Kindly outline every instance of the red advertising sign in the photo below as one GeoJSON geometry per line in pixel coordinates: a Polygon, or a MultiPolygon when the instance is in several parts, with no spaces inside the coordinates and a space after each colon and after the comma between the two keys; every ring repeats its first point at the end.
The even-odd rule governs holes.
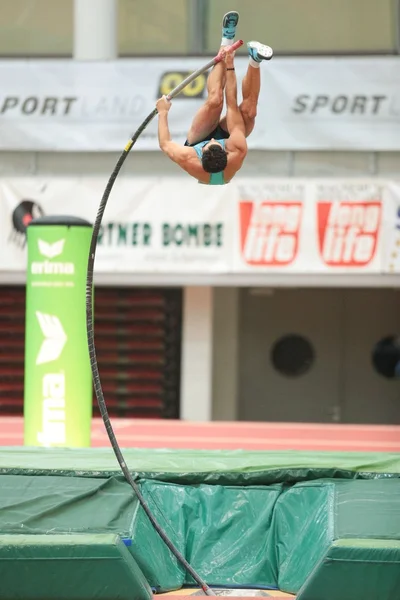
{"type": "Polygon", "coordinates": [[[360,202],[341,201],[337,202],[317,202],[318,236],[320,255],[325,265],[343,267],[356,267],[368,265],[374,257],[376,252],[382,212],[381,202],[360,202]]]}
{"type": "Polygon", "coordinates": [[[264,202],[258,203],[244,200],[240,205],[240,235],[242,256],[246,264],[260,266],[278,266],[287,265],[293,262],[297,256],[299,243],[299,233],[301,225],[303,206],[301,202],[264,202]]]}

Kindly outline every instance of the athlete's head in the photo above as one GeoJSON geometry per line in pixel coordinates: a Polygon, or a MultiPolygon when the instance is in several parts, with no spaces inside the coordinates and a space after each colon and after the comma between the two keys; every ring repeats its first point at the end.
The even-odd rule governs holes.
{"type": "Polygon", "coordinates": [[[223,171],[226,167],[227,163],[227,154],[225,150],[219,142],[212,141],[203,147],[202,158],[202,165],[204,170],[209,173],[215,173],[223,171]]]}

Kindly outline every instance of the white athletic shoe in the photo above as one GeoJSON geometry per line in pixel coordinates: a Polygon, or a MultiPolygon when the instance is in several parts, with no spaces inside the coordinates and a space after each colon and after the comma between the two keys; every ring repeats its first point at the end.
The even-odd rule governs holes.
{"type": "Polygon", "coordinates": [[[236,33],[236,29],[239,19],[239,13],[236,11],[230,11],[223,16],[222,25],[222,38],[228,39],[233,41],[235,37],[236,33]]]}
{"type": "Polygon", "coordinates": [[[273,57],[273,52],[272,48],[266,45],[260,43],[256,41],[251,41],[247,43],[248,53],[251,58],[257,62],[261,62],[263,60],[269,60],[273,57]]]}

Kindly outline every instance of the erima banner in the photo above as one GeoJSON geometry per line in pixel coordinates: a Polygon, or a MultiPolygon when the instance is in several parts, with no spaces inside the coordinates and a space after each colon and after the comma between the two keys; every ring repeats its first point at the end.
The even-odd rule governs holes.
{"type": "MultiPolygon", "coordinates": [[[[158,97],[169,92],[189,74],[204,64],[206,58],[161,58],[157,57],[90,63],[67,60],[0,61],[1,88],[0,93],[0,150],[119,151],[153,108],[158,97]]],[[[344,58],[276,58],[262,66],[262,83],[256,127],[248,140],[249,149],[284,150],[400,150],[400,91],[397,83],[400,78],[400,63],[396,57],[372,57],[344,58]]],[[[207,74],[199,77],[174,100],[170,113],[170,128],[173,139],[183,144],[195,113],[206,98],[207,74]]],[[[138,140],[136,148],[140,150],[158,150],[156,117],[138,140]]],[[[236,68],[239,84],[245,74],[248,62],[245,57],[237,57],[236,68]]]]}
{"type": "MultiPolygon", "coordinates": [[[[130,274],[172,274],[195,275],[249,273],[319,273],[323,274],[400,273],[400,184],[394,181],[359,179],[289,179],[239,178],[227,186],[204,187],[189,179],[178,178],[152,179],[121,178],[115,185],[104,215],[96,255],[95,272],[105,274],[130,274]]],[[[0,180],[0,272],[24,272],[26,264],[26,226],[34,216],[71,214],[93,222],[104,187],[104,178],[60,179],[14,178],[10,180],[0,180]]],[[[59,259],[53,254],[59,241],[54,239],[50,250],[42,244],[36,247],[46,272],[58,268],[59,259]]]]}
{"type": "Polygon", "coordinates": [[[28,227],[28,253],[26,309],[24,429],[25,446],[57,446],[81,447],[90,446],[90,428],[92,412],[92,382],[86,333],[85,296],[86,267],[92,231],[91,225],[83,223],[62,225],[62,219],[58,219],[58,223],[44,224],[37,222],[28,227]]]}

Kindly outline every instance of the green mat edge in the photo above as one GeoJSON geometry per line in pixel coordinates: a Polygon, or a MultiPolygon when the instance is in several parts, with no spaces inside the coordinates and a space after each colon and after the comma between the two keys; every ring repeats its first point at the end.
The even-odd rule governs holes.
{"type": "MultiPolygon", "coordinates": [[[[134,589],[132,589],[134,596],[143,600],[150,600],[154,597],[149,584],[142,572],[135,559],[129,551],[122,540],[120,535],[112,533],[95,533],[87,534],[83,533],[63,534],[0,534],[0,548],[18,545],[27,546],[33,545],[46,547],[49,546],[59,545],[63,547],[73,546],[74,548],[81,546],[91,546],[89,547],[103,546],[108,543],[116,549],[120,556],[120,559],[130,568],[131,576],[134,582],[134,589]]],[[[0,600],[4,598],[0,585],[0,600]]],[[[111,558],[114,562],[115,557],[111,558]]],[[[36,558],[31,556],[32,560],[36,558]]]]}
{"type": "MultiPolygon", "coordinates": [[[[130,449],[123,449],[124,457],[133,477],[180,483],[226,483],[267,484],[279,482],[292,482],[320,478],[334,478],[351,479],[355,478],[400,477],[400,453],[312,452],[286,451],[282,452],[229,450],[180,450],[158,449],[130,449]]],[[[52,475],[82,477],[109,477],[120,475],[121,471],[111,448],[71,449],[67,448],[4,447],[0,451],[0,474],[52,475]]]]}
{"type": "MultiPolygon", "coordinates": [[[[356,548],[366,550],[372,548],[383,550],[398,549],[400,550],[400,540],[368,538],[342,538],[333,541],[325,553],[320,559],[308,576],[300,590],[298,590],[296,597],[297,600],[309,600],[309,590],[313,585],[316,577],[326,561],[331,560],[330,553],[336,549],[345,548],[356,548]]],[[[384,600],[383,595],[381,600],[384,600]]],[[[315,597],[313,593],[312,597],[315,597]]]]}

